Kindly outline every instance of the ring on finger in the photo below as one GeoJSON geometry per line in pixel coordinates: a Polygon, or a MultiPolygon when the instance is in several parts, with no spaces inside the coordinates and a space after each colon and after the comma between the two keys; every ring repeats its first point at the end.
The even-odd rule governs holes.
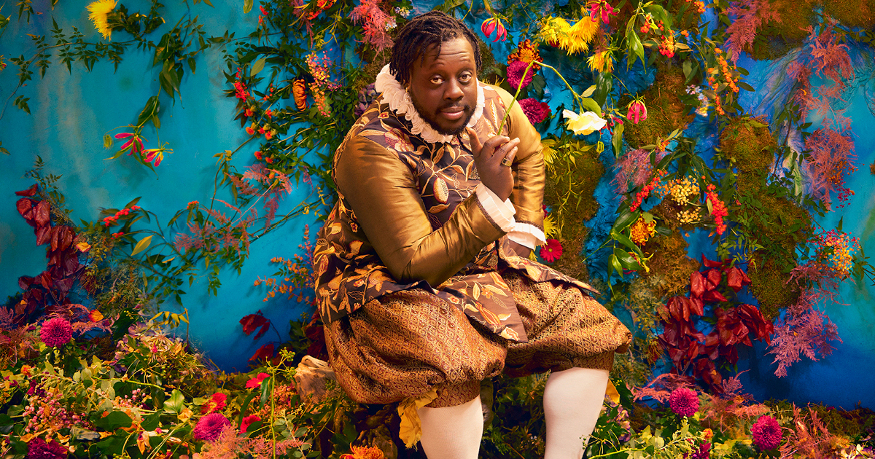
{"type": "Polygon", "coordinates": [[[513,162],[513,158],[510,156],[506,156],[502,159],[501,164],[501,165],[509,167],[511,166],[513,162]]]}

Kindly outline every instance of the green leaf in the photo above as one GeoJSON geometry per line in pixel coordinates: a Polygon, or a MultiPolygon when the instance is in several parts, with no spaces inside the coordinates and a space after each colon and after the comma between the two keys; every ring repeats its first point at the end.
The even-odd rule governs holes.
{"type": "Polygon", "coordinates": [[[610,235],[614,240],[618,242],[639,254],[640,254],[640,248],[626,236],[622,234],[615,231],[611,231],[610,235]]]}
{"type": "Polygon", "coordinates": [[[632,212],[627,209],[623,211],[617,219],[614,224],[612,230],[614,232],[621,232],[632,223],[637,220],[639,214],[636,212],[632,212]]]}
{"type": "MultiPolygon", "coordinates": [[[[160,109],[160,105],[157,94],[149,98],[138,116],[138,126],[142,126],[148,121],[156,117],[160,109]]],[[[155,128],[159,127],[157,124],[155,128]]]]}
{"type": "MultiPolygon", "coordinates": [[[[623,278],[623,270],[622,266],[619,261],[618,257],[616,255],[612,254],[610,259],[611,267],[615,270],[616,270],[620,277],[623,278]]],[[[609,277],[610,279],[610,275],[609,273],[609,277]]]]}
{"type": "Polygon", "coordinates": [[[262,58],[257,60],[253,65],[250,71],[250,77],[254,76],[263,70],[263,69],[265,65],[266,59],[267,58],[263,57],[262,58]]]}
{"type": "Polygon", "coordinates": [[[580,103],[584,109],[594,112],[601,117],[602,113],[601,108],[599,104],[595,100],[591,98],[584,97],[580,99],[580,103]]]}
{"type": "Polygon", "coordinates": [[[140,240],[136,245],[131,254],[133,256],[141,252],[149,246],[152,236],[153,235],[149,235],[140,240]]]}
{"type": "Polygon", "coordinates": [[[622,155],[624,124],[619,124],[614,126],[614,130],[612,140],[612,145],[614,150],[614,154],[617,159],[622,155]]]}
{"type": "Polygon", "coordinates": [[[171,413],[175,414],[180,413],[184,405],[184,396],[178,389],[174,389],[171,394],[170,398],[164,401],[163,409],[171,413]]]}
{"type": "Polygon", "coordinates": [[[98,419],[94,420],[93,424],[98,427],[108,431],[113,431],[119,428],[126,428],[132,426],[132,418],[122,411],[111,411],[106,416],[98,415],[98,419]]]}
{"type": "Polygon", "coordinates": [[[244,0],[244,14],[245,14],[249,13],[252,9],[253,8],[254,0],[244,0]]]}
{"type": "Polygon", "coordinates": [[[626,40],[629,51],[627,55],[627,68],[631,68],[635,61],[632,57],[632,53],[639,58],[646,67],[646,61],[644,55],[644,50],[640,39],[633,28],[627,28],[626,40]]]}

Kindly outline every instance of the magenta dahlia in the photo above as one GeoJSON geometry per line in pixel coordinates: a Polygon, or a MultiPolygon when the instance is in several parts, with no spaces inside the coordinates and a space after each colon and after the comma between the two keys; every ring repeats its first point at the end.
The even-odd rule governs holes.
{"type": "Polygon", "coordinates": [[[197,423],[193,431],[193,435],[196,440],[209,441],[216,439],[221,434],[223,430],[231,425],[231,423],[222,413],[213,413],[203,416],[197,423]]]}
{"type": "Polygon", "coordinates": [[[691,416],[695,414],[699,408],[699,404],[700,404],[697,392],[691,389],[681,387],[674,390],[669,397],[669,405],[672,411],[681,416],[691,416]]]}
{"type": "Polygon", "coordinates": [[[782,437],[782,430],[778,423],[773,417],[767,415],[759,418],[751,427],[751,432],[754,444],[762,450],[770,450],[775,448],[780,445],[782,437]]]}
{"type": "Polygon", "coordinates": [[[515,90],[520,88],[520,86],[525,87],[532,81],[534,70],[529,68],[527,73],[526,70],[529,64],[529,63],[521,61],[515,61],[507,66],[507,83],[515,90]],[[523,77],[524,73],[526,74],[524,80],[523,77]]]}
{"type": "Polygon", "coordinates": [[[46,442],[42,437],[35,437],[28,444],[28,452],[26,456],[27,459],[62,459],[68,457],[67,450],[62,445],[54,441],[46,442]]]}
{"type": "Polygon", "coordinates": [[[67,320],[61,317],[55,317],[44,322],[40,330],[40,338],[48,347],[61,347],[72,339],[72,326],[67,320]]]}
{"type": "Polygon", "coordinates": [[[526,98],[518,101],[522,110],[532,124],[536,124],[542,122],[550,115],[551,111],[548,104],[540,102],[533,98],[526,98]]]}

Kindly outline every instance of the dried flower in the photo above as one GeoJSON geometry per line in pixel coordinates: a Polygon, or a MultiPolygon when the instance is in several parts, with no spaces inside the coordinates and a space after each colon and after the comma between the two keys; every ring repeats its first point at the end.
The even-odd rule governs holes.
{"type": "Polygon", "coordinates": [[[29,459],[61,459],[67,457],[67,450],[60,444],[54,441],[46,442],[42,437],[35,437],[28,444],[28,452],[26,457],[29,459]]]}
{"type": "Polygon", "coordinates": [[[522,110],[532,124],[536,124],[542,122],[550,115],[551,111],[549,105],[532,98],[526,98],[518,101],[522,110]]]}
{"type": "Polygon", "coordinates": [[[561,244],[558,240],[550,238],[546,240],[546,244],[540,247],[539,252],[540,257],[546,261],[551,263],[554,262],[561,257],[563,249],[561,244]]]}
{"type": "Polygon", "coordinates": [[[193,435],[196,440],[207,441],[216,439],[222,432],[225,428],[231,425],[230,421],[221,413],[211,413],[201,418],[196,425],[193,431],[193,435]]]}
{"type": "Polygon", "coordinates": [[[513,61],[507,68],[507,83],[514,89],[528,86],[531,82],[533,77],[534,71],[529,67],[529,63],[518,61],[513,61]],[[523,77],[525,73],[525,79],[523,77]]]}
{"type": "Polygon", "coordinates": [[[691,389],[681,387],[674,390],[669,397],[669,405],[672,411],[681,416],[692,416],[698,411],[700,403],[697,392],[691,389]]]}
{"type": "Polygon", "coordinates": [[[67,320],[61,317],[55,317],[43,323],[40,333],[41,340],[49,347],[61,347],[72,339],[72,326],[67,320]]]}
{"type": "Polygon", "coordinates": [[[759,418],[751,427],[751,432],[753,441],[756,446],[763,450],[770,450],[779,446],[782,438],[782,433],[781,428],[778,423],[773,417],[767,415],[759,418]]]}

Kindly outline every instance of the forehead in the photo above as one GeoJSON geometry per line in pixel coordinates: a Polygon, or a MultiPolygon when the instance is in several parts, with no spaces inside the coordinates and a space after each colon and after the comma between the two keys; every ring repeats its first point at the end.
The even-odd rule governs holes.
{"type": "Polygon", "coordinates": [[[445,41],[439,45],[432,45],[423,52],[421,59],[417,60],[413,68],[414,72],[418,70],[428,71],[438,68],[447,68],[451,67],[475,69],[476,64],[473,47],[470,42],[466,39],[462,37],[458,37],[445,41]]]}

